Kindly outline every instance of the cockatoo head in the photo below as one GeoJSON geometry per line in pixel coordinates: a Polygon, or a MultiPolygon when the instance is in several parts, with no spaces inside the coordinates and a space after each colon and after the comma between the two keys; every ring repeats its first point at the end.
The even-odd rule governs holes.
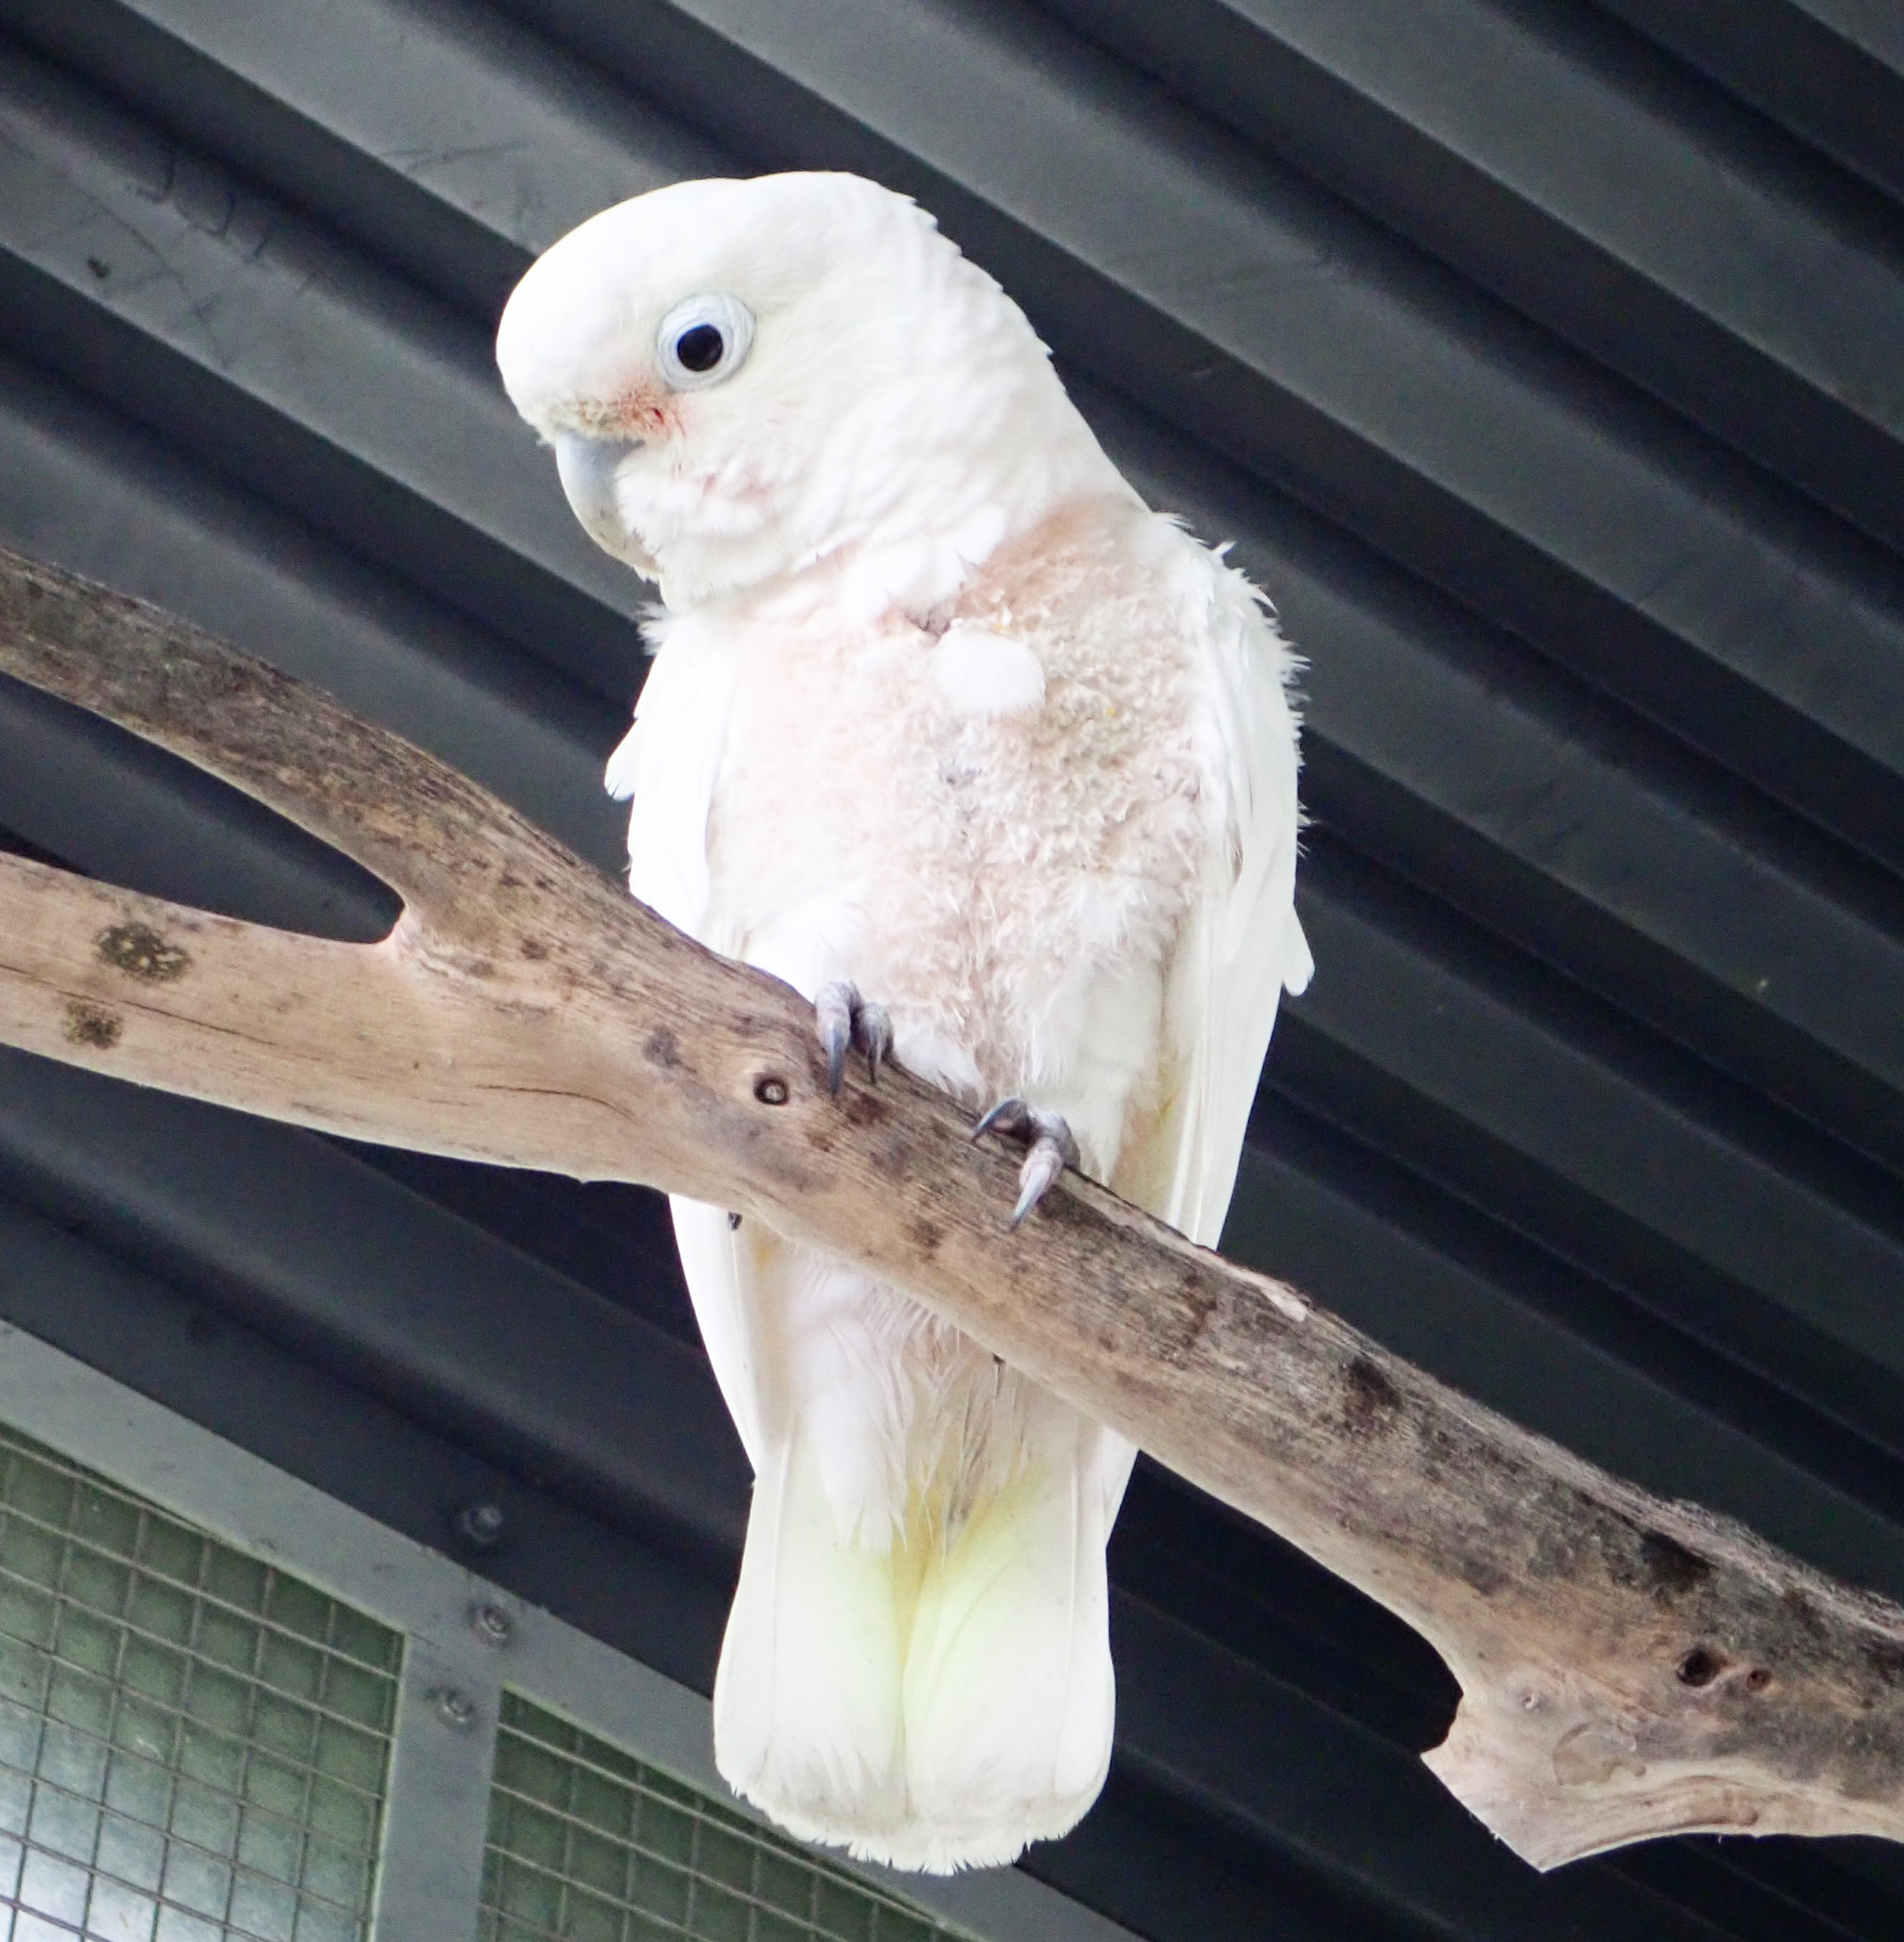
{"type": "Polygon", "coordinates": [[[562,486],[581,523],[598,544],[660,584],[665,602],[677,609],[822,570],[833,597],[871,616],[893,606],[921,615],[950,596],[974,563],[1068,497],[1128,490],[1068,400],[1024,314],[908,200],[849,174],[810,173],[682,182],[608,209],[568,234],[540,258],[513,293],[500,322],[497,355],[506,390],[524,417],[555,447],[562,486]]]}

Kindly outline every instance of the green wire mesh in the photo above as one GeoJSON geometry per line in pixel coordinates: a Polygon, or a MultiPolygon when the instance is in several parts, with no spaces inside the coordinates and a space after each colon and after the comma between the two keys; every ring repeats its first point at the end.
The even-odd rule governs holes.
{"type": "Polygon", "coordinates": [[[667,1775],[511,1694],[501,1713],[485,1863],[480,1942],[971,1942],[968,1936],[756,1824],[715,1797],[667,1775]]]}
{"type": "Polygon", "coordinates": [[[228,1548],[54,1453],[0,1429],[0,1942],[362,1942],[366,1936],[402,1651],[402,1637],[268,1566],[228,1548]]]}

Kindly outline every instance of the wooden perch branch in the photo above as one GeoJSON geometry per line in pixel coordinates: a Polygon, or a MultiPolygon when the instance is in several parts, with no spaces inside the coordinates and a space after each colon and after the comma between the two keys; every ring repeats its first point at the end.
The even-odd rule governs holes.
{"type": "Polygon", "coordinates": [[[1006,1231],[1014,1161],[980,1146],[948,1101],[898,1072],[830,1098],[809,1009],[788,988],[701,950],[470,782],[420,751],[161,612],[0,553],[0,669],[114,720],[232,783],[356,859],[403,893],[406,910],[388,939],[364,947],[287,936],[0,857],[0,1040],[109,1074],[307,1126],[422,1150],[683,1190],[835,1251],[901,1285],[993,1349],[1217,1496],[1260,1520],[1421,1629],[1446,1658],[1465,1692],[1453,1730],[1428,1764],[1474,1813],[1541,1867],[1641,1838],[1691,1830],[1904,1836],[1904,1610],[1837,1584],[1713,1515],[1650,1498],[1450,1390],[1285,1287],[1230,1265],[1073,1175],[1018,1233],[1006,1231]]]}

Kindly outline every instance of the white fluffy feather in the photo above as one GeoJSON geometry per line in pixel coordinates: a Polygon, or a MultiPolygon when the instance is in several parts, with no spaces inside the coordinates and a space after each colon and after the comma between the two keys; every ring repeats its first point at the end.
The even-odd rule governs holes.
{"type": "MultiPolygon", "coordinates": [[[[978,1107],[1009,1092],[1067,1116],[1088,1170],[1208,1244],[1217,1239],[1279,994],[1306,982],[1310,963],[1292,903],[1298,821],[1290,657],[1255,592],[1215,554],[1140,505],[1066,398],[1023,314],[908,202],[850,176],[683,184],[604,213],[549,252],[511,299],[497,351],[511,397],[560,451],[577,510],[601,541],[661,584],[654,666],[609,785],[630,799],[633,891],[712,948],[776,972],[807,993],[844,978],[889,1008],[899,1060],[978,1107]],[[751,351],[726,381],[672,391],[657,366],[654,332],[679,305],[709,292],[745,303],[755,320],[751,351]]],[[[675,1203],[681,1258],[713,1365],[757,1475],[755,1502],[715,1695],[717,1757],[730,1782],[797,1833],[908,1867],[998,1863],[1075,1824],[1103,1784],[1113,1720],[1104,1552],[1134,1452],[888,1287],[714,1208],[675,1203]]]]}

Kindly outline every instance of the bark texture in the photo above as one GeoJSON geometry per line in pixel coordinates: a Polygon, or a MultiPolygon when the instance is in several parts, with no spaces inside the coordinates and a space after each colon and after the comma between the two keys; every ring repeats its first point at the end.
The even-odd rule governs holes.
{"type": "Polygon", "coordinates": [[[786,986],[703,951],[470,781],[409,744],[159,611],[0,550],[0,670],[105,716],[234,784],[374,871],[405,899],[395,930],[374,945],[326,943],[216,917],[0,856],[0,1041],[133,1080],[308,1126],[448,1155],[647,1184],[726,1205],[894,1280],[1029,1374],[1299,1546],[1423,1631],[1447,1659],[1465,1694],[1449,1740],[1425,1757],[1458,1798],[1539,1867],[1647,1837],[1694,1830],[1904,1836],[1904,1610],[1826,1579],[1725,1519],[1648,1496],[1445,1387],[1286,1286],[1229,1264],[1073,1174],[1020,1231],[1007,1231],[1016,1159],[994,1145],[975,1146],[950,1102],[898,1071],[830,1096],[809,1008],[786,986]]]}

